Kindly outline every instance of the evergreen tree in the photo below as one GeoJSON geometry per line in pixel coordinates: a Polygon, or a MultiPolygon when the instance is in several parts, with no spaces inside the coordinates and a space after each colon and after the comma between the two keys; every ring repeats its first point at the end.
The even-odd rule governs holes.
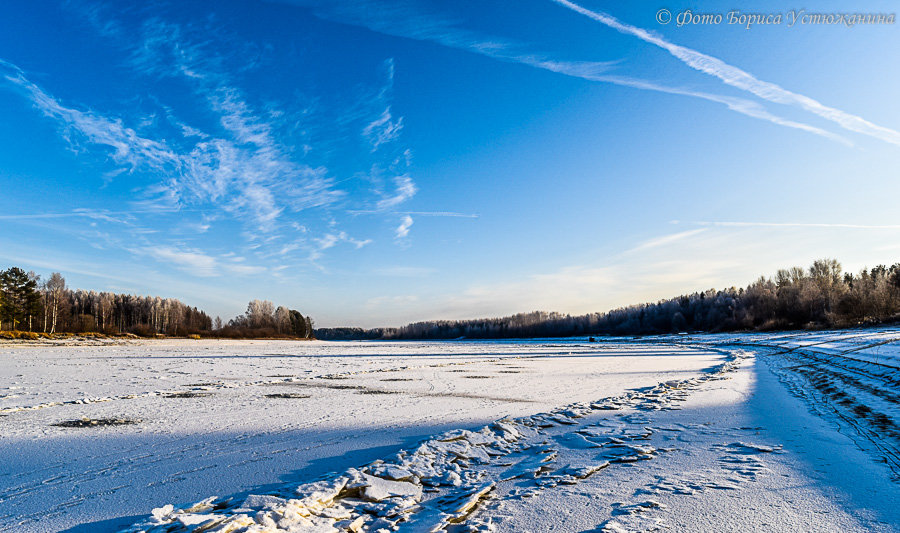
{"type": "Polygon", "coordinates": [[[37,289],[38,277],[32,273],[27,273],[19,267],[12,267],[0,273],[0,291],[3,295],[0,311],[0,322],[8,323],[11,330],[24,329],[32,330],[35,319],[41,314],[41,297],[37,289]]]}
{"type": "Polygon", "coordinates": [[[291,334],[297,337],[308,338],[306,322],[302,314],[294,309],[289,311],[291,327],[291,334]]]}

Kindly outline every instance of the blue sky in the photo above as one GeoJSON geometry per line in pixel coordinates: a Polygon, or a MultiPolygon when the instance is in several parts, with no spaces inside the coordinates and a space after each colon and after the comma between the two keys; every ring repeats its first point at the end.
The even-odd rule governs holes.
{"type": "MultiPolygon", "coordinates": [[[[761,26],[659,24],[658,10],[728,13],[716,4],[546,0],[523,2],[372,0],[348,2],[161,2],[138,8],[119,2],[4,2],[0,31],[0,264],[65,274],[70,286],[176,297],[226,319],[243,311],[250,298],[265,298],[312,315],[319,325],[399,325],[414,320],[492,316],[537,309],[584,313],[708,288],[747,284],[760,274],[823,257],[837,257],[851,270],[900,260],[900,222],[896,219],[900,154],[900,85],[898,24],[761,26]]],[[[895,13],[892,2],[821,3],[815,13],[895,13]]],[[[753,12],[788,13],[784,5],[759,1],[753,12]]]]}

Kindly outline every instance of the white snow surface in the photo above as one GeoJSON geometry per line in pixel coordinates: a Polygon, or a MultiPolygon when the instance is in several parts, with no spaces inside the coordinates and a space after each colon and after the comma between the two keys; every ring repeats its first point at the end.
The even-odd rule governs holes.
{"type": "Polygon", "coordinates": [[[638,339],[416,342],[333,342],[157,340],[95,345],[0,344],[0,532],[209,531],[580,531],[899,531],[900,527],[898,342],[900,330],[884,328],[835,332],[723,335],[684,335],[638,339]]]}

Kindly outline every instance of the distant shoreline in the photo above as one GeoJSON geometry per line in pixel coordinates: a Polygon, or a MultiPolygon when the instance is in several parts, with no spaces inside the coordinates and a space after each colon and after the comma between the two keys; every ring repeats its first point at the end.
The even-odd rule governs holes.
{"type": "Polygon", "coordinates": [[[849,325],[841,327],[815,327],[796,329],[782,329],[766,331],[749,330],[720,332],[698,331],[670,333],[620,334],[581,334],[562,336],[475,337],[441,338],[356,338],[324,339],[283,336],[261,337],[237,337],[206,335],[168,336],[140,336],[132,334],[111,335],[93,332],[77,333],[49,333],[0,331],[0,345],[51,345],[61,346],[114,345],[147,342],[216,340],[221,341],[302,341],[347,342],[373,341],[378,342],[433,342],[478,341],[494,342],[501,341],[545,341],[549,342],[582,339],[586,342],[598,342],[627,339],[639,339],[655,337],[669,337],[720,334],[797,334],[821,331],[840,331],[881,329],[900,326],[897,321],[849,325]]]}
{"type": "Polygon", "coordinates": [[[132,334],[121,334],[111,335],[95,332],[73,333],[56,333],[52,334],[39,332],[15,331],[0,331],[0,345],[21,344],[77,345],[98,344],[114,344],[118,341],[154,341],[177,340],[258,340],[305,341],[314,341],[318,339],[287,336],[255,337],[237,337],[205,335],[168,336],[164,335],[148,336],[140,336],[132,334]]]}

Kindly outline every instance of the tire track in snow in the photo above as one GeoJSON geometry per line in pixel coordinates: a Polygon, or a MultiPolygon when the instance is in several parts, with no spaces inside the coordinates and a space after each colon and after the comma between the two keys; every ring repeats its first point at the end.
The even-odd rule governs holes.
{"type": "MultiPolygon", "coordinates": [[[[839,430],[853,440],[862,449],[879,457],[891,471],[895,480],[900,480],[900,434],[897,419],[898,407],[894,388],[881,386],[876,377],[866,373],[873,381],[866,384],[841,372],[843,366],[830,364],[818,358],[809,356],[800,351],[794,351],[789,360],[804,364],[785,367],[772,360],[769,366],[794,395],[804,400],[813,412],[824,418],[837,421],[839,430]],[[812,364],[805,361],[812,359],[812,364]]],[[[779,352],[769,356],[779,357],[779,352]]]]}
{"type": "Polygon", "coordinates": [[[900,367],[873,360],[850,356],[874,348],[898,344],[900,337],[884,335],[894,330],[867,332],[825,332],[828,338],[814,342],[796,342],[810,334],[785,335],[761,339],[757,336],[739,336],[723,339],[698,337],[684,340],[684,344],[699,346],[737,347],[755,350],[762,355],[770,368],[791,393],[804,401],[813,413],[836,424],[838,431],[852,439],[859,448],[873,456],[889,468],[894,480],[900,479],[900,367]],[[832,345],[834,349],[822,350],[823,345],[832,345]],[[874,342],[857,342],[871,337],[874,342]]]}
{"type": "Polygon", "coordinates": [[[889,468],[895,480],[900,480],[900,376],[900,367],[849,355],[900,342],[900,337],[884,337],[885,332],[865,332],[855,334],[835,334],[824,340],[812,343],[798,343],[791,345],[791,341],[776,343],[766,340],[732,339],[715,344],[751,348],[765,353],[769,366],[794,395],[804,400],[812,411],[821,417],[835,421],[840,432],[851,438],[860,448],[877,457],[889,468]],[[871,337],[878,339],[856,345],[855,341],[871,337]],[[815,349],[826,344],[834,346],[832,350],[815,349]],[[793,364],[782,364],[782,360],[793,364]]]}

